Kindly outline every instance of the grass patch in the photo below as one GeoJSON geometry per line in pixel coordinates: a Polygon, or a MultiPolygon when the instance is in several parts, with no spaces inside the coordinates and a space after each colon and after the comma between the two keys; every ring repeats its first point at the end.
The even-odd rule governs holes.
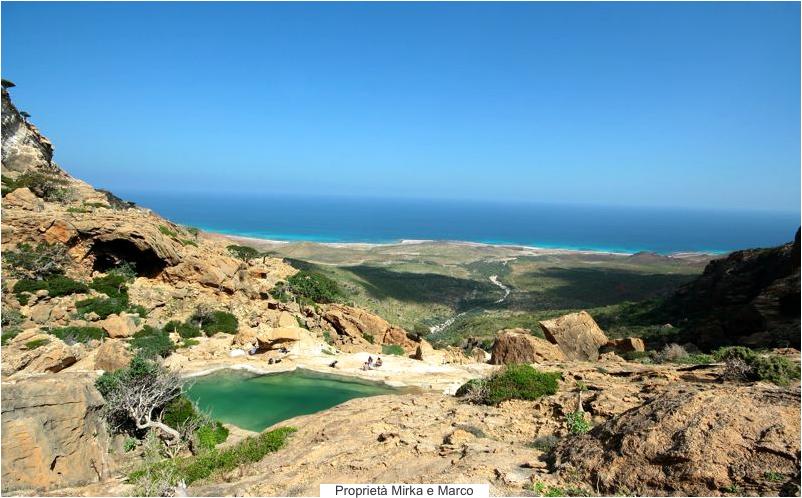
{"type": "Polygon", "coordinates": [[[39,338],[41,339],[37,339],[26,342],[25,345],[26,349],[30,350],[34,350],[40,347],[50,343],[50,340],[46,338],[39,338]]]}
{"type": "Polygon", "coordinates": [[[146,325],[139,331],[135,333],[129,343],[133,349],[138,351],[138,354],[146,358],[151,359],[158,357],[167,358],[175,349],[175,345],[170,338],[168,333],[162,330],[146,325]]]}
{"type": "Polygon", "coordinates": [[[129,481],[136,482],[142,479],[165,480],[173,486],[182,480],[188,485],[211,476],[216,473],[228,472],[242,465],[260,461],[267,454],[278,451],[285,446],[290,435],[298,430],[293,427],[282,427],[253,437],[249,437],[232,447],[222,450],[214,448],[193,457],[181,457],[173,459],[163,460],[144,469],[133,472],[129,476],[129,481]]]}
{"type": "Polygon", "coordinates": [[[534,400],[543,396],[556,394],[558,387],[558,381],[561,377],[560,372],[542,372],[526,364],[511,364],[501,371],[485,379],[473,379],[459,388],[456,394],[458,396],[466,396],[473,393],[473,401],[494,406],[509,399],[534,400]]]}
{"type": "Polygon", "coordinates": [[[76,302],[76,307],[79,314],[84,315],[91,313],[96,313],[102,320],[113,314],[118,314],[123,312],[127,309],[128,305],[127,299],[123,300],[115,298],[102,298],[98,297],[81,300],[76,302]]]}
{"type": "Polygon", "coordinates": [[[92,340],[100,340],[108,335],[106,333],[102,328],[96,327],[81,327],[74,326],[70,327],[63,327],[52,329],[48,332],[52,335],[60,339],[66,343],[75,342],[87,343],[92,340]]]}
{"type": "Polygon", "coordinates": [[[177,232],[164,225],[159,225],[158,229],[162,234],[172,238],[176,238],[178,234],[177,233],[177,232]]]}
{"type": "Polygon", "coordinates": [[[585,412],[577,410],[566,415],[565,419],[570,433],[576,435],[587,433],[591,427],[585,416],[585,412]]]}
{"type": "Polygon", "coordinates": [[[382,346],[382,354],[389,355],[404,356],[405,352],[403,348],[399,345],[395,344],[386,344],[382,346]]]}

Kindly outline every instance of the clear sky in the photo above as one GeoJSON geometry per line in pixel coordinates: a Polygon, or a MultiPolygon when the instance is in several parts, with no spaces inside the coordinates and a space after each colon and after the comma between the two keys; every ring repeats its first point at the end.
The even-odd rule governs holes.
{"type": "Polygon", "coordinates": [[[256,3],[2,3],[2,76],[17,83],[12,96],[56,146],[56,160],[70,172],[98,186],[116,189],[251,191],[291,193],[528,200],[550,202],[759,209],[797,211],[800,204],[800,3],[448,3],[444,4],[256,3]]]}

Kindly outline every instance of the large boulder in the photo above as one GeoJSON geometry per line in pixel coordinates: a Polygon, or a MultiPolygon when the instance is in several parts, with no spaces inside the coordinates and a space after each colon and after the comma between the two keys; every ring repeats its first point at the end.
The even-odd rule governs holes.
{"type": "Polygon", "coordinates": [[[750,386],[696,387],[686,384],[676,387],[639,407],[625,412],[584,435],[562,440],[550,456],[555,470],[590,483],[602,494],[650,496],[668,495],[711,496],[735,489],[743,496],[776,495],[787,484],[798,486],[800,462],[800,391],[759,384],[750,386]],[[767,479],[768,472],[780,478],[767,479]]]}
{"type": "Polygon", "coordinates": [[[265,330],[260,332],[255,336],[258,343],[258,350],[263,351],[277,348],[282,346],[286,347],[294,343],[298,343],[301,339],[302,334],[306,330],[296,326],[291,326],[287,327],[278,327],[265,330]]]}
{"type": "Polygon", "coordinates": [[[17,208],[25,210],[40,211],[44,208],[44,202],[39,198],[28,188],[17,188],[6,195],[3,199],[3,206],[6,208],[17,208]]]}
{"type": "Polygon", "coordinates": [[[509,329],[500,331],[493,345],[490,363],[496,365],[518,363],[537,363],[557,361],[565,361],[566,357],[559,347],[543,339],[533,336],[529,330],[519,328],[517,329],[509,329]]]}
{"type": "Polygon", "coordinates": [[[57,375],[38,376],[24,380],[2,383],[2,488],[4,493],[19,489],[45,490],[54,488],[87,484],[107,477],[109,470],[109,442],[101,412],[103,399],[94,387],[94,375],[61,373],[57,375]]]}
{"type": "Polygon", "coordinates": [[[99,322],[98,325],[104,329],[111,338],[126,338],[131,336],[136,332],[139,327],[137,323],[138,319],[138,315],[124,313],[122,314],[114,314],[99,322]]]}
{"type": "Polygon", "coordinates": [[[109,339],[104,341],[101,345],[95,352],[94,369],[112,372],[128,366],[133,355],[126,344],[122,340],[109,339]]]}
{"type": "Polygon", "coordinates": [[[56,373],[76,363],[79,359],[81,352],[77,346],[69,346],[54,336],[42,333],[37,329],[29,329],[19,334],[7,345],[3,347],[2,368],[3,375],[11,375],[17,372],[34,373],[56,373]]]}
{"type": "Polygon", "coordinates": [[[547,340],[557,345],[569,360],[588,361],[596,361],[599,356],[599,348],[608,342],[608,338],[589,313],[585,311],[571,313],[554,319],[538,322],[547,340]]]}

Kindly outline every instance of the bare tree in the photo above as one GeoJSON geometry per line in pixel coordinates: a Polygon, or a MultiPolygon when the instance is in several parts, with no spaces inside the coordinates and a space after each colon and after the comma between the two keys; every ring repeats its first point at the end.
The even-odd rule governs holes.
{"type": "Polygon", "coordinates": [[[113,374],[105,374],[98,381],[98,388],[105,399],[109,418],[116,419],[131,420],[137,429],[157,429],[170,444],[181,439],[181,432],[160,421],[161,410],[171,401],[181,395],[183,383],[179,376],[156,363],[136,356],[128,367],[113,374]]]}

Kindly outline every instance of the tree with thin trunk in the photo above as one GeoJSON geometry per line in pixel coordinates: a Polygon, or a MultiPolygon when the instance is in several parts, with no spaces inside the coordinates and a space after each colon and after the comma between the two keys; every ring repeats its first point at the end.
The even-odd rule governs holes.
{"type": "Polygon", "coordinates": [[[180,377],[157,363],[137,356],[131,362],[129,366],[112,373],[105,372],[98,380],[96,386],[106,401],[106,411],[108,419],[119,426],[131,424],[138,430],[156,429],[168,443],[180,440],[181,433],[161,421],[161,412],[168,403],[182,394],[183,384],[180,377]]]}

